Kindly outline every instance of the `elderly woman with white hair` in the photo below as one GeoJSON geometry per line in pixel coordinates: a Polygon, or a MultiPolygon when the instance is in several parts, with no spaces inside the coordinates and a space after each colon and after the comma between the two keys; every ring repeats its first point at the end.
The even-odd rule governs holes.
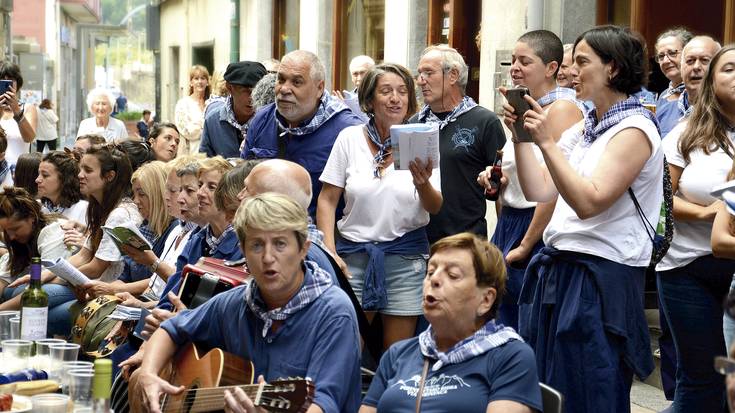
{"type": "Polygon", "coordinates": [[[111,117],[115,102],[115,98],[109,90],[101,88],[94,88],[87,96],[86,102],[92,117],[82,120],[77,133],[77,137],[89,134],[98,134],[104,136],[107,142],[114,142],[127,139],[128,135],[125,125],[122,121],[111,117]]]}

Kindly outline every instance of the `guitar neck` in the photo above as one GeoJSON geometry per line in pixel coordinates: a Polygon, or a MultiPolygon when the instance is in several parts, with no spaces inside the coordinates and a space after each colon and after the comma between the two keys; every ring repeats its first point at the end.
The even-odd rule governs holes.
{"type": "MultiPolygon", "coordinates": [[[[181,398],[185,408],[181,410],[193,413],[207,412],[224,410],[225,406],[224,394],[226,390],[232,391],[236,388],[242,389],[249,398],[253,401],[256,406],[261,404],[263,397],[261,394],[263,388],[267,388],[268,384],[259,384],[202,388],[186,390],[181,398]]],[[[166,412],[168,411],[165,407],[162,411],[166,412]]],[[[263,406],[267,410],[267,406],[263,406]]]]}

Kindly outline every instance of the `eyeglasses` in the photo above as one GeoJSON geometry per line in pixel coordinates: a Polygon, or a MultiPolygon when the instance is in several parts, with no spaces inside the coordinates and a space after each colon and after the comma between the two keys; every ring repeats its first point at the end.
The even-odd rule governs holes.
{"type": "Polygon", "coordinates": [[[669,50],[655,55],[655,61],[658,63],[662,62],[667,56],[671,62],[672,61],[674,60],[679,56],[680,52],[679,50],[669,50]]]}
{"type": "Polygon", "coordinates": [[[420,79],[426,80],[432,76],[436,73],[439,72],[443,73],[445,71],[428,70],[424,70],[426,71],[419,71],[417,75],[417,80],[420,79]]]}
{"type": "Polygon", "coordinates": [[[721,356],[717,356],[714,360],[714,369],[719,373],[723,375],[730,375],[735,373],[735,360],[727,357],[721,356]]]}

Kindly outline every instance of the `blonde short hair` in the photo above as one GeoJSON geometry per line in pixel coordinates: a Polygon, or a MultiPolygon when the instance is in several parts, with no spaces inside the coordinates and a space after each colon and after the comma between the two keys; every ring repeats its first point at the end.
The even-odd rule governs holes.
{"type": "Polygon", "coordinates": [[[172,219],[167,210],[164,199],[164,193],[167,174],[166,163],[159,161],[151,161],[141,166],[132,174],[131,183],[138,181],[143,191],[148,196],[150,208],[148,220],[148,226],[160,237],[168,227],[172,219]]]}
{"type": "Polygon", "coordinates": [[[207,158],[203,159],[198,162],[199,168],[197,177],[199,177],[204,173],[212,171],[217,171],[223,175],[234,167],[230,162],[221,156],[214,156],[216,157],[207,158]]]}
{"type": "Polygon", "coordinates": [[[298,204],[292,199],[284,195],[270,192],[246,198],[237,211],[233,221],[233,225],[241,245],[245,244],[248,229],[254,229],[266,231],[294,231],[300,248],[303,246],[307,238],[308,230],[308,215],[305,209],[298,204]]]}

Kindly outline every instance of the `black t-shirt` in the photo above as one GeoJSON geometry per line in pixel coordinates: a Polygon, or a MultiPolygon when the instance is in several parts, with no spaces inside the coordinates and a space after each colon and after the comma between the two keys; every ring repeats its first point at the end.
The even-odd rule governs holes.
{"type": "MultiPolygon", "coordinates": [[[[478,174],[493,162],[497,151],[504,146],[506,139],[500,120],[494,113],[480,106],[476,106],[443,128],[440,133],[440,158],[441,186],[443,198],[442,208],[437,215],[431,215],[427,230],[429,241],[434,242],[446,236],[468,231],[487,237],[486,208],[486,201],[484,197],[484,190],[476,181],[478,174]]],[[[448,114],[443,113],[436,116],[443,118],[448,114]]],[[[417,115],[410,120],[416,123],[417,115]]]]}

